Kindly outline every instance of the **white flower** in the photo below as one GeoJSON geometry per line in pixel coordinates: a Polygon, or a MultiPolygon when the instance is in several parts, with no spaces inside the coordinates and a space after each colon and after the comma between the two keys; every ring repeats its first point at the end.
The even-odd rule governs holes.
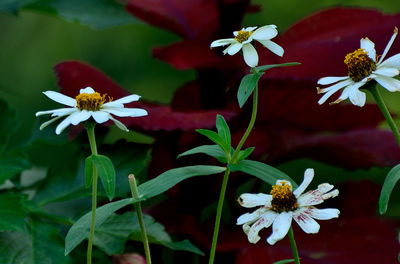
{"type": "Polygon", "coordinates": [[[63,117],[67,117],[56,127],[56,134],[60,134],[63,130],[71,124],[76,125],[87,120],[91,117],[98,123],[103,123],[111,119],[122,130],[128,131],[125,125],[113,117],[112,115],[120,117],[138,117],[147,115],[147,111],[139,108],[124,108],[124,104],[139,100],[140,96],[136,95],[130,95],[113,101],[109,96],[106,100],[106,95],[101,95],[93,90],[90,86],[80,90],[80,94],[75,99],[54,91],[50,91],[42,92],[49,98],[59,103],[69,106],[69,107],[45,111],[36,112],[36,116],[47,114],[51,114],[52,119],[43,123],[40,127],[41,130],[50,124],[63,117]]]}
{"type": "Polygon", "coordinates": [[[259,42],[274,53],[280,56],[283,56],[284,51],[282,47],[275,43],[270,40],[275,37],[278,33],[275,25],[267,25],[256,29],[258,27],[252,27],[242,28],[242,30],[233,32],[234,38],[222,39],[216,40],[212,42],[210,46],[211,48],[221,46],[230,45],[223,52],[225,56],[225,54],[234,55],[242,49],[245,62],[248,66],[253,67],[258,66],[258,55],[256,50],[251,43],[253,39],[259,42]]]}
{"type": "Polygon", "coordinates": [[[394,28],[394,33],[387,44],[381,57],[376,55],[375,44],[367,38],[362,38],[360,41],[360,48],[352,53],[347,54],[344,62],[348,67],[348,76],[340,77],[325,77],[318,80],[318,84],[323,85],[332,85],[323,89],[317,88],[318,93],[325,93],[318,102],[319,104],[323,104],[332,94],[343,88],[342,93],[338,99],[330,104],[335,104],[349,98],[352,103],[353,104],[361,107],[365,105],[366,99],[366,94],[359,90],[361,87],[369,81],[374,80],[390,92],[400,91],[400,81],[392,77],[400,74],[400,53],[393,56],[384,61],[384,59],[398,33],[398,29],[394,28]]]}
{"type": "Polygon", "coordinates": [[[243,225],[243,231],[247,234],[249,242],[253,243],[257,243],[260,238],[257,233],[263,228],[267,228],[272,225],[272,233],[267,240],[269,244],[273,245],[287,234],[293,218],[305,233],[318,233],[320,226],[314,219],[321,220],[327,220],[338,217],[340,213],[338,209],[318,209],[313,206],[321,203],[328,198],[336,197],[339,193],[338,189],[332,190],[334,186],[327,183],[320,184],[317,189],[303,194],[304,191],[312,181],[314,174],[314,169],[307,169],[304,174],[304,180],[297,189],[293,191],[290,182],[283,180],[278,180],[276,185],[272,186],[271,195],[261,193],[257,194],[243,193],[238,200],[243,207],[249,208],[262,206],[251,213],[247,213],[240,216],[237,220],[237,225],[243,225]]]}

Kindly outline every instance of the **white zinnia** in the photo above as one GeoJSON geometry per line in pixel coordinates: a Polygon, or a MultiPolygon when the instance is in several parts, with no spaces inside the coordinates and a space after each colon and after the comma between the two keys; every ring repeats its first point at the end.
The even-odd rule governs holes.
{"type": "Polygon", "coordinates": [[[252,27],[242,28],[242,30],[233,32],[234,38],[221,39],[213,41],[210,46],[211,48],[221,46],[230,45],[223,51],[224,55],[226,54],[233,55],[242,50],[243,52],[244,59],[247,65],[251,67],[254,67],[258,65],[258,55],[256,50],[251,43],[254,39],[259,42],[274,53],[280,56],[283,56],[284,51],[282,47],[275,43],[270,40],[275,37],[278,33],[275,25],[267,25],[257,29],[257,27],[252,27]]]}
{"type": "Polygon", "coordinates": [[[354,52],[347,55],[345,62],[348,66],[350,75],[342,77],[325,77],[318,80],[318,84],[323,85],[332,85],[323,89],[317,88],[318,93],[325,93],[317,103],[322,104],[333,94],[343,88],[343,92],[337,100],[331,103],[338,103],[348,98],[350,99],[351,103],[361,107],[365,105],[366,99],[366,94],[359,90],[361,87],[369,81],[374,80],[390,92],[400,91],[400,81],[392,77],[399,75],[400,71],[400,52],[384,61],[383,61],[392,44],[398,33],[398,29],[395,28],[394,33],[387,44],[381,57],[376,55],[375,44],[367,38],[362,38],[360,41],[360,48],[354,52]]]}
{"type": "Polygon", "coordinates": [[[90,86],[80,90],[80,94],[75,99],[60,93],[53,91],[47,91],[43,92],[46,96],[55,101],[70,107],[44,111],[36,112],[36,116],[47,114],[51,114],[52,119],[43,123],[40,127],[41,130],[50,124],[63,117],[67,117],[56,127],[56,134],[60,134],[63,130],[71,124],[76,125],[93,117],[94,121],[98,123],[103,123],[111,119],[121,130],[129,131],[123,123],[113,117],[112,115],[120,117],[135,117],[144,116],[148,114],[146,110],[138,108],[124,108],[124,104],[139,100],[140,96],[134,94],[112,101],[106,102],[105,95],[101,95],[93,90],[90,86]]]}
{"type": "Polygon", "coordinates": [[[251,213],[247,213],[240,216],[237,220],[237,225],[243,225],[243,231],[247,234],[249,242],[253,243],[257,243],[260,238],[257,233],[263,228],[267,228],[272,225],[272,233],[267,240],[269,244],[273,245],[287,234],[291,225],[292,219],[296,221],[303,231],[307,233],[318,233],[320,226],[314,219],[321,220],[327,220],[338,217],[340,212],[338,209],[318,209],[313,206],[321,203],[328,198],[336,197],[339,193],[338,189],[332,190],[334,186],[327,183],[320,184],[317,189],[303,194],[303,193],[313,179],[314,173],[314,169],[307,169],[304,174],[304,179],[300,186],[292,192],[292,187],[289,181],[283,180],[278,180],[271,191],[271,195],[260,193],[256,194],[246,193],[242,194],[239,198],[239,203],[244,207],[249,208],[262,206],[251,213]]]}

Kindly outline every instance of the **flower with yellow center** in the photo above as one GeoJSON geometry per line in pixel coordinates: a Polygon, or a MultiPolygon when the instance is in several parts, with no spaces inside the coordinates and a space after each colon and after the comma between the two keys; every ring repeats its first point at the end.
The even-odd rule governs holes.
{"type": "Polygon", "coordinates": [[[272,225],[272,233],[267,240],[268,244],[274,245],[278,241],[285,237],[288,232],[293,218],[296,221],[303,231],[307,233],[318,233],[320,226],[314,219],[321,220],[327,220],[338,217],[340,213],[338,209],[329,208],[327,209],[318,209],[313,206],[321,203],[325,200],[337,196],[340,192],[336,189],[332,190],[334,186],[327,183],[320,184],[317,189],[303,193],[311,182],[314,176],[314,169],[306,169],[304,175],[304,179],[300,186],[294,191],[290,182],[283,180],[278,180],[272,188],[270,195],[261,193],[256,194],[246,193],[242,194],[238,200],[241,206],[248,208],[260,207],[252,213],[246,213],[240,216],[237,220],[237,225],[243,225],[243,229],[247,236],[250,243],[257,243],[260,239],[258,233],[263,228],[267,228],[272,225]]]}
{"type": "Polygon", "coordinates": [[[69,106],[69,107],[45,111],[36,112],[36,116],[47,114],[51,114],[52,119],[43,123],[40,127],[41,130],[62,117],[66,117],[56,128],[56,134],[60,134],[63,130],[71,124],[76,125],[92,117],[96,123],[103,123],[111,119],[121,130],[129,131],[124,124],[112,116],[113,115],[120,117],[138,117],[147,115],[147,111],[139,108],[125,108],[124,104],[139,100],[140,96],[136,95],[131,95],[112,101],[112,98],[106,96],[94,91],[91,87],[87,87],[80,90],[80,94],[75,97],[75,99],[54,91],[50,91],[42,92],[49,98],[59,103],[69,106]]]}
{"type": "Polygon", "coordinates": [[[344,62],[348,68],[348,76],[340,77],[325,77],[318,80],[318,84],[323,85],[332,85],[322,89],[318,87],[317,88],[318,93],[324,94],[317,103],[323,104],[330,96],[341,89],[343,89],[343,91],[339,98],[330,104],[335,104],[349,98],[352,104],[356,105],[361,107],[365,105],[366,99],[366,94],[359,90],[363,85],[370,81],[374,80],[390,92],[400,91],[400,81],[392,77],[400,75],[400,53],[392,56],[384,61],[384,59],[398,33],[398,29],[396,27],[392,36],[385,48],[383,53],[378,60],[375,49],[375,44],[367,38],[362,38],[360,41],[360,49],[346,55],[344,62]]]}
{"type": "Polygon", "coordinates": [[[259,42],[274,53],[280,56],[283,56],[284,51],[282,47],[275,43],[270,40],[275,37],[278,33],[275,25],[267,25],[257,29],[257,27],[252,27],[242,28],[242,30],[236,31],[233,32],[234,38],[222,39],[216,40],[211,43],[210,47],[212,48],[221,46],[230,45],[223,51],[224,55],[226,54],[233,55],[242,50],[244,59],[247,65],[251,67],[254,67],[258,65],[258,55],[256,50],[251,43],[254,39],[259,42]]]}

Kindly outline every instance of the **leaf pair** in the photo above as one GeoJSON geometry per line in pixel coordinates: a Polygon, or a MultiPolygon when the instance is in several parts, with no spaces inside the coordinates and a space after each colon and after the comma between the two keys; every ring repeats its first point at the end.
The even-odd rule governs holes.
{"type": "Polygon", "coordinates": [[[216,124],[217,129],[218,133],[215,132],[211,130],[205,129],[197,129],[196,131],[201,134],[205,136],[215,143],[224,151],[225,155],[230,155],[231,149],[231,135],[230,130],[225,120],[222,115],[217,115],[216,124]]]}
{"type": "Polygon", "coordinates": [[[85,185],[87,188],[91,186],[93,179],[93,174],[97,173],[101,180],[104,188],[109,200],[113,199],[115,191],[115,172],[114,167],[111,161],[107,156],[101,155],[96,155],[94,154],[86,158],[85,163],[85,185]]]}

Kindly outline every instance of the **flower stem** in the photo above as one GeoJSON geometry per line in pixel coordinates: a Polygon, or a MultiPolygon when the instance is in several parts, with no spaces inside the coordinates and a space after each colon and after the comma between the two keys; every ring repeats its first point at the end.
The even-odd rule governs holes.
{"type": "MultiPolygon", "coordinates": [[[[90,233],[87,251],[87,264],[91,264],[92,262],[92,255],[93,241],[95,225],[96,210],[97,198],[97,189],[98,177],[97,170],[95,166],[93,166],[92,189],[92,215],[91,222],[90,233]]],[[[91,149],[92,155],[97,155],[97,149],[94,130],[95,124],[96,123],[89,123],[84,127],[86,128],[89,140],[90,147],[91,149]]]]}
{"type": "Polygon", "coordinates": [[[376,83],[370,85],[368,90],[370,91],[386,120],[391,129],[396,140],[400,148],[400,136],[399,131],[388,110],[379,91],[377,87],[379,85],[376,83]]]}
{"type": "Polygon", "coordinates": [[[292,227],[290,227],[288,234],[289,235],[289,239],[291,246],[292,252],[294,259],[295,264],[300,264],[299,254],[298,253],[296,243],[295,241],[292,227]]]}
{"type": "MultiPolygon", "coordinates": [[[[141,229],[141,233],[143,244],[145,250],[146,262],[147,264],[151,264],[151,260],[150,249],[146,230],[143,218],[142,210],[141,206],[141,202],[136,202],[138,203],[134,203],[134,204],[138,218],[140,227],[141,229]]],[[[135,200],[139,200],[139,195],[135,178],[133,174],[130,174],[128,178],[129,180],[132,196],[135,200]]]]}
{"type": "Polygon", "coordinates": [[[210,253],[209,264],[215,263],[214,262],[215,255],[217,243],[220,224],[221,219],[224,200],[225,195],[229,177],[230,171],[227,167],[223,178],[223,182],[221,187],[217,211],[215,223],[213,236],[212,245],[210,253]]]}

